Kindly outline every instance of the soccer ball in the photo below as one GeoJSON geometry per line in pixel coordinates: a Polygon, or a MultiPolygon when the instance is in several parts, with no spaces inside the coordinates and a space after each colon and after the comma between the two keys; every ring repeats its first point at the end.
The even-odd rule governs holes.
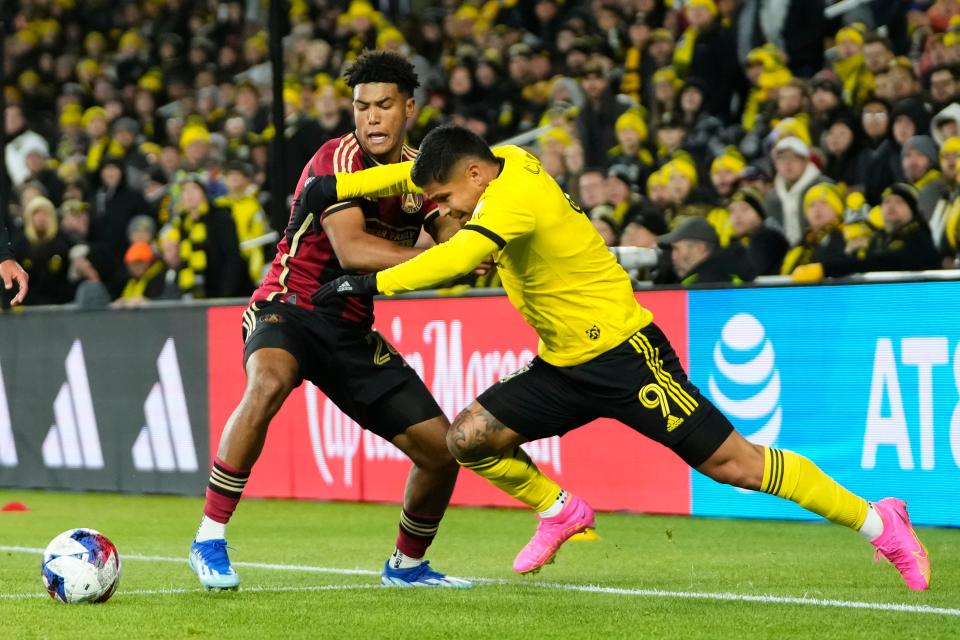
{"type": "Polygon", "coordinates": [[[55,537],[45,549],[41,567],[41,575],[49,595],[57,601],[68,604],[105,602],[112,596],[118,584],[121,572],[121,561],[115,545],[104,535],[94,529],[79,528],[66,531],[55,537]]]}

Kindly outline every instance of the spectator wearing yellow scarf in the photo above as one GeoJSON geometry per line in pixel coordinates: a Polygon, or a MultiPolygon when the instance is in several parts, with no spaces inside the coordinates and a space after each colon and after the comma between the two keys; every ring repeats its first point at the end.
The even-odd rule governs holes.
{"type": "MultiPolygon", "coordinates": [[[[242,163],[235,162],[227,165],[224,170],[224,179],[228,193],[216,199],[215,205],[230,210],[237,229],[238,238],[241,243],[262,237],[269,230],[262,206],[257,197],[257,187],[250,182],[250,169],[242,163]]],[[[262,279],[265,261],[264,245],[240,250],[246,264],[251,283],[257,283],[262,279]]]]}
{"type": "Polygon", "coordinates": [[[833,66],[834,70],[842,82],[844,102],[853,106],[859,106],[872,95],[874,87],[874,76],[866,66],[863,51],[865,26],[861,23],[854,23],[840,29],[835,36],[836,48],[838,57],[833,66]]]}
{"type": "Polygon", "coordinates": [[[770,102],[775,91],[789,83],[792,78],[792,74],[786,66],[784,54],[773,45],[767,44],[749,52],[747,59],[747,76],[752,86],[745,105],[742,117],[742,125],[745,130],[752,131],[758,123],[758,119],[765,107],[770,102]]]}

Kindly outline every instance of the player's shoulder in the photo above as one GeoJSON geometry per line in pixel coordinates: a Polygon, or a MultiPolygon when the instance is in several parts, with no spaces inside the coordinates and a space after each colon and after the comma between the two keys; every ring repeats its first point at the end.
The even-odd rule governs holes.
{"type": "Polygon", "coordinates": [[[324,143],[316,153],[311,163],[314,175],[322,175],[336,173],[352,172],[363,168],[361,161],[362,157],[362,150],[354,132],[350,132],[339,137],[331,139],[324,143]]]}
{"type": "Polygon", "coordinates": [[[521,147],[514,145],[502,145],[490,149],[495,157],[507,159],[510,158],[530,158],[537,159],[531,153],[521,147]]]}
{"type": "Polygon", "coordinates": [[[509,145],[492,149],[494,156],[502,160],[503,166],[501,176],[505,178],[503,183],[517,183],[542,178],[545,172],[539,159],[528,151],[518,146],[509,145]]]}
{"type": "Polygon", "coordinates": [[[530,189],[536,189],[538,185],[531,185],[530,181],[537,178],[544,171],[538,159],[526,150],[516,146],[509,145],[492,149],[494,156],[503,161],[503,168],[497,179],[491,182],[486,195],[493,199],[503,198],[512,200],[522,193],[529,197],[530,189]]]}

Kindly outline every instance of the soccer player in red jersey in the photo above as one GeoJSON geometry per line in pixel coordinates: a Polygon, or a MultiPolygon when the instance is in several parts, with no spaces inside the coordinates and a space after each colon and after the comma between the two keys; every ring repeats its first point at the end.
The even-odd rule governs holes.
{"type": "Polygon", "coordinates": [[[300,194],[318,176],[349,172],[415,158],[417,151],[404,144],[406,124],[414,112],[417,77],[411,64],[399,55],[376,50],[361,55],[345,74],[353,93],[355,131],[323,144],[302,172],[294,194],[289,222],[270,270],[243,314],[244,355],[247,385],[242,399],[226,424],[211,471],[202,521],[190,551],[190,564],[204,586],[217,589],[235,589],[241,582],[226,553],[225,529],[264,444],[269,423],[289,394],[306,379],[323,391],[337,406],[363,427],[393,443],[414,461],[405,489],[396,547],[384,566],[382,580],[386,585],[411,586],[470,587],[470,583],[435,572],[423,558],[437,531],[455,484],[459,467],[445,445],[449,422],[420,378],[381,334],[373,330],[373,296],[336,299],[317,307],[310,302],[311,294],[324,284],[344,274],[375,272],[401,263],[423,251],[414,246],[423,227],[440,243],[460,229],[455,220],[439,216],[436,206],[419,194],[338,202],[313,211],[300,194]]]}

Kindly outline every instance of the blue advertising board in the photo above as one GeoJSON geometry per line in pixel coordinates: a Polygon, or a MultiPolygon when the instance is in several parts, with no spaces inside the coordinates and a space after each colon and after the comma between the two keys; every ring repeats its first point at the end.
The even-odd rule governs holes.
{"type": "MultiPolygon", "coordinates": [[[[692,379],[748,439],[764,445],[793,450],[809,457],[836,480],[869,500],[895,495],[907,501],[915,524],[960,525],[960,282],[942,282],[696,291],[689,292],[689,371],[692,379]]],[[[692,514],[712,516],[814,519],[813,515],[787,501],[718,484],[693,471],[692,478],[692,514]]]]}

